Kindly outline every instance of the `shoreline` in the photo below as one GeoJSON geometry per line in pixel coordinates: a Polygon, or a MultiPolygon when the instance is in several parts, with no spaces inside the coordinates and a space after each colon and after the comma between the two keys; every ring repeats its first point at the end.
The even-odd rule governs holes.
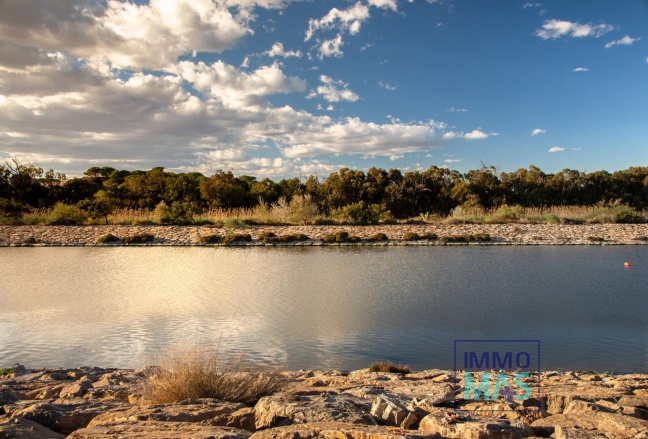
{"type": "MultiPolygon", "coordinates": [[[[189,399],[171,403],[158,403],[146,399],[146,378],[154,369],[131,370],[84,367],[71,369],[20,370],[14,375],[0,377],[0,437],[31,439],[115,439],[119,438],[220,439],[313,439],[317,438],[380,439],[499,439],[545,438],[564,439],[597,438],[644,439],[648,430],[648,373],[617,375],[587,371],[543,371],[539,376],[531,372],[528,383],[540,381],[540,392],[519,403],[502,395],[491,401],[466,397],[461,380],[448,370],[433,369],[406,374],[369,371],[365,369],[350,372],[302,370],[276,372],[283,383],[278,391],[246,403],[227,401],[211,398],[189,399]]],[[[514,372],[504,372],[511,382],[514,372]]]]}
{"type": "Polygon", "coordinates": [[[110,225],[70,226],[0,226],[0,247],[39,247],[98,246],[105,247],[128,246],[226,246],[222,244],[205,244],[200,242],[201,237],[217,234],[223,236],[234,233],[251,234],[252,242],[233,242],[229,246],[394,246],[404,245],[441,246],[468,245],[472,246],[499,245],[648,245],[648,224],[600,224],[578,225],[528,224],[431,224],[372,225],[362,226],[281,226],[257,225],[239,229],[220,228],[211,226],[110,225]],[[407,241],[402,238],[408,231],[420,234],[435,233],[440,237],[484,233],[491,235],[491,242],[447,243],[425,240],[407,241]],[[145,233],[155,236],[154,242],[142,244],[97,244],[99,237],[109,234],[121,237],[145,233]],[[272,232],[279,236],[299,233],[307,235],[310,239],[302,242],[276,243],[264,243],[258,239],[259,233],[272,232]],[[322,236],[346,230],[350,235],[360,237],[363,241],[355,243],[325,243],[321,241],[322,236]],[[390,241],[369,242],[364,239],[379,233],[384,233],[390,241]]]}

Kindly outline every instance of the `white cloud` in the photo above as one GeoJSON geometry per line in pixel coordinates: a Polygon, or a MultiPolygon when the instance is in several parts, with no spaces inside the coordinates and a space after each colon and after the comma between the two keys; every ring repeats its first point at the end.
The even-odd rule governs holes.
{"type": "Polygon", "coordinates": [[[334,39],[328,40],[323,41],[320,47],[318,56],[320,60],[326,57],[338,57],[338,58],[343,56],[343,52],[340,48],[343,44],[342,37],[339,33],[334,39]]]}
{"type": "Polygon", "coordinates": [[[549,153],[562,152],[566,149],[565,148],[557,146],[552,146],[548,151],[549,153]]]}
{"type": "Polygon", "coordinates": [[[359,96],[348,88],[348,84],[338,80],[335,80],[325,75],[321,75],[319,79],[322,85],[318,86],[316,90],[312,90],[307,97],[312,98],[320,96],[328,102],[338,102],[342,101],[355,102],[359,100],[359,96]]]}
{"type": "Polygon", "coordinates": [[[368,0],[368,3],[373,6],[381,8],[390,9],[394,11],[397,11],[397,5],[396,0],[368,0]]]}
{"type": "Polygon", "coordinates": [[[309,19],[309,26],[306,32],[305,41],[310,40],[314,33],[320,30],[327,30],[336,29],[340,32],[347,31],[353,35],[358,33],[362,23],[370,17],[369,9],[370,8],[358,1],[356,4],[344,10],[340,10],[336,8],[331,9],[324,17],[318,20],[314,19],[309,19]]]}
{"type": "Polygon", "coordinates": [[[626,35],[620,39],[609,42],[605,44],[605,48],[610,48],[619,45],[631,46],[634,42],[641,40],[641,37],[633,38],[628,35],[626,35]]]}
{"type": "Polygon", "coordinates": [[[273,57],[284,57],[282,58],[294,57],[301,58],[301,51],[285,51],[282,43],[278,42],[273,44],[271,49],[265,52],[268,56],[273,57]]]}
{"type": "Polygon", "coordinates": [[[588,72],[589,70],[588,68],[582,67],[578,67],[571,70],[574,72],[588,72]]]}
{"type": "Polygon", "coordinates": [[[537,128],[532,131],[531,136],[537,136],[541,134],[545,134],[546,132],[546,130],[538,128],[537,128]]]}
{"type": "Polygon", "coordinates": [[[460,108],[450,107],[450,108],[445,111],[447,111],[452,113],[457,112],[468,112],[468,110],[464,108],[460,108]]]}
{"type": "Polygon", "coordinates": [[[388,83],[385,83],[381,81],[378,82],[379,87],[383,88],[389,91],[394,91],[398,88],[388,83]]]}
{"type": "Polygon", "coordinates": [[[480,140],[485,139],[489,137],[489,135],[485,133],[480,130],[477,129],[463,135],[463,139],[464,138],[468,140],[480,140]]]}
{"type": "Polygon", "coordinates": [[[553,20],[546,20],[540,29],[536,30],[535,35],[545,40],[550,39],[555,39],[567,36],[576,38],[589,37],[599,37],[615,29],[614,26],[605,23],[597,24],[588,23],[584,24],[562,20],[551,19],[553,20]]]}
{"type": "Polygon", "coordinates": [[[462,159],[448,159],[444,160],[444,163],[449,164],[462,162],[462,159]]]}
{"type": "Polygon", "coordinates": [[[528,2],[523,5],[524,10],[525,9],[530,8],[536,8],[541,7],[544,5],[541,3],[537,3],[539,2],[533,3],[528,2]]]}

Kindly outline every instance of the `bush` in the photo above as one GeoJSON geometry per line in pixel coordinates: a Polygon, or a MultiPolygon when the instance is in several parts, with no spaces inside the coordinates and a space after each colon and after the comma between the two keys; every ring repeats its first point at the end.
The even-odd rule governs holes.
{"type": "Polygon", "coordinates": [[[372,235],[366,239],[369,242],[377,242],[388,241],[389,239],[386,234],[382,233],[377,233],[373,235],[372,235]]]}
{"type": "Polygon", "coordinates": [[[25,205],[21,203],[11,200],[4,199],[0,199],[0,216],[17,220],[22,218],[25,213],[29,212],[30,209],[25,205]]]}
{"type": "Polygon", "coordinates": [[[64,203],[57,203],[49,217],[50,220],[49,225],[76,225],[84,223],[88,219],[88,215],[83,210],[76,206],[63,204],[64,203]]]}
{"type": "Polygon", "coordinates": [[[155,238],[155,236],[151,234],[143,233],[142,234],[138,234],[124,237],[122,241],[126,244],[147,243],[153,242],[155,238]]]}
{"type": "Polygon", "coordinates": [[[294,235],[296,241],[302,242],[310,239],[310,237],[304,234],[300,233],[294,235]]]}
{"type": "Polygon", "coordinates": [[[172,403],[188,399],[211,398],[226,401],[243,403],[252,406],[261,398],[282,390],[283,384],[280,374],[253,370],[238,359],[222,356],[215,350],[195,346],[176,349],[156,359],[157,366],[152,368],[153,372],[148,374],[143,389],[145,399],[154,404],[172,403]]]}
{"type": "Polygon", "coordinates": [[[411,373],[411,368],[406,365],[396,365],[392,363],[388,362],[376,362],[371,364],[369,368],[369,372],[379,372],[396,373],[407,374],[411,373]]]}
{"type": "Polygon", "coordinates": [[[231,219],[226,219],[223,224],[223,227],[233,229],[245,229],[249,227],[249,225],[244,221],[238,218],[232,218],[234,219],[229,218],[231,219]]]}
{"type": "Polygon", "coordinates": [[[203,212],[196,203],[190,202],[173,202],[170,207],[162,203],[157,207],[160,214],[160,222],[163,224],[169,224],[184,225],[195,224],[195,216],[200,214],[203,212]]]}
{"type": "Polygon", "coordinates": [[[258,239],[262,241],[266,238],[274,238],[278,236],[275,233],[271,232],[263,232],[258,235],[258,239]]]}
{"type": "Polygon", "coordinates": [[[347,242],[356,243],[361,241],[361,238],[354,236],[350,236],[348,232],[344,231],[339,231],[334,234],[328,234],[323,237],[322,241],[326,243],[345,243],[347,242]]]}
{"type": "Polygon", "coordinates": [[[204,236],[201,236],[199,240],[202,244],[214,244],[219,243],[222,239],[220,235],[208,235],[204,236]]]}
{"type": "Polygon", "coordinates": [[[229,245],[235,242],[251,242],[252,239],[250,234],[231,234],[226,236],[222,239],[222,243],[225,245],[229,245]]]}
{"type": "Polygon", "coordinates": [[[604,240],[604,238],[600,237],[591,236],[587,237],[587,240],[591,242],[603,242],[604,240]]]}
{"type": "Polygon", "coordinates": [[[438,238],[437,234],[432,232],[428,232],[421,236],[422,240],[423,239],[430,241],[437,240],[438,238]]]}
{"type": "Polygon", "coordinates": [[[15,369],[9,368],[0,368],[0,376],[4,376],[15,373],[16,372],[15,369]]]}
{"type": "Polygon", "coordinates": [[[98,238],[97,243],[102,244],[109,243],[113,243],[121,241],[121,238],[111,234],[107,234],[98,238]]]}
{"type": "Polygon", "coordinates": [[[348,205],[335,210],[333,214],[334,217],[339,219],[346,223],[355,224],[378,224],[383,212],[380,206],[376,204],[368,205],[362,201],[357,203],[348,205]]]}
{"type": "Polygon", "coordinates": [[[420,235],[414,232],[406,232],[403,236],[403,240],[408,241],[415,241],[421,239],[420,235]]]}
{"type": "Polygon", "coordinates": [[[624,223],[626,224],[631,223],[639,223],[643,222],[643,218],[636,211],[627,209],[623,210],[616,215],[616,223],[624,223]]]}
{"type": "Polygon", "coordinates": [[[490,235],[485,233],[479,233],[477,234],[466,234],[458,236],[444,236],[438,239],[441,243],[457,243],[480,242],[486,242],[491,240],[490,235]]]}
{"type": "Polygon", "coordinates": [[[335,221],[329,218],[322,217],[318,217],[311,222],[315,225],[335,225],[336,223],[335,221]]]}

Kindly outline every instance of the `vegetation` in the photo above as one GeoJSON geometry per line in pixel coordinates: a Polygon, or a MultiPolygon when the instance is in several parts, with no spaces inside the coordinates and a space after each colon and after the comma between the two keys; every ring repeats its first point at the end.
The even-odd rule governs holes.
{"type": "Polygon", "coordinates": [[[355,236],[350,236],[348,232],[344,231],[339,231],[333,234],[328,234],[323,237],[322,240],[325,243],[356,243],[362,241],[361,237],[355,236]]]}
{"type": "Polygon", "coordinates": [[[108,234],[102,236],[98,238],[97,243],[101,244],[114,243],[122,241],[122,239],[112,234],[108,234]]]}
{"type": "Polygon", "coordinates": [[[253,405],[262,397],[275,393],[283,388],[283,382],[277,373],[254,371],[239,359],[231,357],[223,357],[217,350],[192,346],[178,348],[155,359],[157,366],[153,368],[154,372],[147,376],[143,391],[144,397],[153,404],[171,403],[189,399],[210,398],[253,405]]]}
{"type": "Polygon", "coordinates": [[[410,367],[406,365],[398,365],[388,362],[381,361],[383,362],[376,362],[370,365],[369,372],[380,372],[395,373],[408,374],[412,372],[410,367]]]}
{"type": "Polygon", "coordinates": [[[15,373],[15,369],[9,368],[0,368],[0,376],[4,376],[15,373]]]}
{"type": "Polygon", "coordinates": [[[604,240],[604,238],[600,237],[591,236],[587,237],[587,240],[591,242],[603,242],[604,240]]]}
{"type": "Polygon", "coordinates": [[[403,236],[403,240],[408,241],[415,241],[421,239],[420,235],[418,233],[409,231],[411,232],[406,232],[403,236]]]}
{"type": "Polygon", "coordinates": [[[389,239],[387,235],[383,233],[376,233],[376,234],[369,236],[366,240],[369,242],[379,242],[388,241],[389,239]]]}
{"type": "Polygon", "coordinates": [[[250,234],[229,234],[231,235],[227,235],[222,239],[222,243],[225,245],[229,245],[236,242],[251,242],[252,239],[250,234]]]}
{"type": "Polygon", "coordinates": [[[230,228],[243,228],[251,224],[389,224],[399,221],[466,223],[512,222],[525,223],[566,223],[570,224],[608,222],[630,223],[646,221],[648,205],[648,167],[633,167],[612,173],[606,171],[584,172],[567,169],[549,175],[535,166],[508,173],[487,166],[465,173],[433,166],[425,170],[403,172],[397,169],[386,170],[373,167],[366,172],[344,168],[322,179],[312,176],[276,181],[220,171],[211,176],[194,173],[173,173],[159,167],[148,170],[119,170],[109,167],[91,167],[80,178],[69,178],[54,171],[12,161],[0,166],[0,224],[72,224],[114,223],[119,224],[222,224],[230,228]]]}
{"type": "Polygon", "coordinates": [[[491,240],[490,235],[485,233],[480,233],[478,234],[467,234],[456,236],[443,236],[439,238],[439,241],[443,243],[458,243],[481,242],[486,242],[491,240]]]}
{"type": "Polygon", "coordinates": [[[153,242],[155,238],[155,236],[150,234],[144,233],[140,234],[138,234],[124,237],[122,241],[126,244],[149,243],[153,242]]]}
{"type": "Polygon", "coordinates": [[[200,240],[201,243],[206,244],[216,244],[220,242],[221,242],[222,238],[220,235],[207,235],[205,236],[201,236],[199,240],[200,240]]]}

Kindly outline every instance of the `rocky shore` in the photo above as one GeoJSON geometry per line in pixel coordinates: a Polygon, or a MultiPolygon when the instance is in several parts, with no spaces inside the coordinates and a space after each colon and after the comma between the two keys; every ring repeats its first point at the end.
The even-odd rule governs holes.
{"type": "MultiPolygon", "coordinates": [[[[144,233],[154,235],[153,243],[132,245],[180,246],[202,246],[201,237],[212,235],[224,236],[235,233],[251,234],[252,242],[238,242],[234,245],[285,245],[306,246],[329,245],[447,245],[438,240],[405,241],[403,238],[408,231],[420,234],[435,233],[440,237],[482,233],[490,234],[490,242],[471,242],[470,245],[633,245],[648,244],[648,224],[603,224],[581,225],[521,224],[400,224],[396,225],[362,226],[253,226],[243,229],[229,229],[204,226],[121,226],[117,225],[93,226],[0,226],[0,247],[15,246],[95,246],[100,237],[110,234],[121,237],[144,233]],[[257,238],[263,232],[272,232],[279,236],[299,233],[307,235],[310,239],[303,242],[281,243],[264,243],[257,238]],[[354,244],[345,243],[325,244],[320,240],[323,236],[345,230],[351,235],[360,237],[364,241],[354,244]],[[383,232],[390,240],[381,242],[366,242],[366,238],[383,232]]],[[[111,245],[125,245],[120,242],[111,245]]]]}
{"type": "MultiPolygon", "coordinates": [[[[172,404],[150,405],[142,395],[142,387],[149,369],[140,371],[93,368],[46,370],[26,370],[20,366],[16,373],[0,378],[0,438],[40,439],[161,438],[298,439],[319,438],[379,439],[416,438],[507,439],[549,437],[558,439],[603,438],[648,439],[648,374],[614,375],[589,372],[542,372],[540,397],[526,400],[522,405],[503,398],[491,402],[465,400],[461,385],[450,371],[430,370],[408,374],[372,373],[366,369],[348,373],[337,371],[297,371],[279,373],[284,384],[281,391],[249,405],[211,399],[187,400],[172,404]]],[[[528,379],[537,383],[537,375],[528,379]]]]}

